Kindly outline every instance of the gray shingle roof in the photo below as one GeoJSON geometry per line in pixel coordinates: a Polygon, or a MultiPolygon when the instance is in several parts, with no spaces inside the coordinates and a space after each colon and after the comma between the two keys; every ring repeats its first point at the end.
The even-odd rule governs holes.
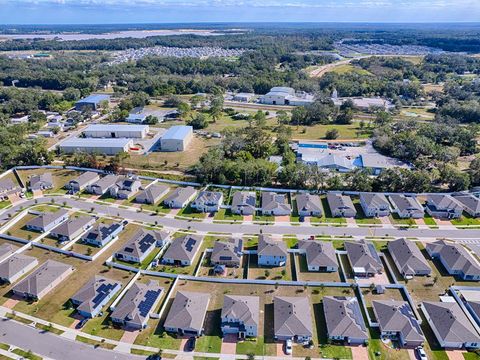
{"type": "Polygon", "coordinates": [[[219,204],[220,201],[223,196],[223,193],[219,192],[209,191],[201,191],[193,202],[193,204],[197,205],[198,206],[202,206],[205,204],[219,204]]]}
{"type": "Polygon", "coordinates": [[[8,243],[5,243],[0,245],[0,261],[1,261],[19,249],[18,247],[8,243]]]}
{"type": "Polygon", "coordinates": [[[152,245],[158,241],[162,240],[163,242],[164,237],[163,233],[159,231],[148,230],[141,228],[134,235],[125,245],[125,246],[115,254],[123,254],[127,256],[133,256],[139,258],[141,258],[145,253],[152,245]]]}
{"type": "Polygon", "coordinates": [[[4,194],[5,193],[17,188],[19,189],[19,187],[14,183],[12,179],[8,178],[4,178],[6,179],[0,179],[0,193],[4,194]]]}
{"type": "Polygon", "coordinates": [[[461,270],[466,275],[476,275],[480,274],[480,266],[470,253],[461,245],[456,243],[448,242],[444,240],[440,240],[433,243],[428,243],[426,246],[427,250],[433,255],[438,254],[447,265],[453,270],[461,270]]]}
{"type": "Polygon", "coordinates": [[[83,239],[95,240],[101,242],[113,233],[119,228],[123,226],[120,223],[104,224],[101,223],[96,225],[90,230],[85,234],[82,236],[82,240],[83,239]]]}
{"type": "Polygon", "coordinates": [[[350,209],[355,209],[354,205],[350,197],[337,193],[328,193],[327,196],[327,200],[330,208],[332,212],[337,209],[341,209],[345,208],[350,209]]]}
{"type": "Polygon", "coordinates": [[[169,187],[165,185],[154,184],[139,193],[136,197],[136,201],[139,202],[143,202],[147,201],[152,204],[156,203],[160,198],[164,194],[169,190],[169,187]]]}
{"type": "Polygon", "coordinates": [[[248,296],[224,295],[224,301],[221,314],[221,318],[227,317],[238,320],[242,322],[248,326],[258,326],[259,322],[259,297],[255,296],[248,296]]]}
{"type": "Polygon", "coordinates": [[[68,214],[68,211],[64,209],[61,209],[55,212],[48,212],[42,213],[37,216],[28,222],[27,223],[26,225],[44,228],[45,227],[60,218],[68,214]]]}
{"type": "Polygon", "coordinates": [[[190,329],[199,332],[203,329],[203,324],[210,299],[210,293],[203,293],[182,291],[178,291],[172,304],[164,325],[167,328],[190,329]]]}
{"type": "Polygon", "coordinates": [[[29,266],[33,263],[37,262],[37,259],[33,257],[25,255],[20,253],[13,255],[8,259],[0,264],[0,278],[7,279],[11,278],[17,274],[25,268],[29,266]]]}
{"type": "Polygon", "coordinates": [[[275,240],[270,236],[261,234],[258,238],[258,247],[257,251],[258,255],[271,256],[287,256],[287,248],[285,243],[281,240],[275,240]]]}
{"type": "Polygon", "coordinates": [[[466,208],[470,209],[471,212],[478,213],[480,212],[480,200],[478,197],[468,194],[470,195],[465,195],[457,196],[453,197],[466,208]]]}
{"type": "Polygon", "coordinates": [[[74,270],[72,266],[59,262],[52,260],[48,260],[44,263],[32,273],[12,288],[16,291],[33,295],[33,296],[37,296],[43,291],[50,286],[50,284],[56,280],[68,271],[74,270]]]}
{"type": "Polygon", "coordinates": [[[291,208],[287,201],[286,197],[287,196],[283,194],[279,194],[272,192],[263,192],[262,195],[262,210],[265,211],[272,211],[278,209],[280,209],[286,211],[291,211],[291,208]]]}
{"type": "Polygon", "coordinates": [[[439,210],[453,210],[458,211],[463,210],[463,205],[453,197],[449,195],[441,194],[431,194],[427,196],[427,203],[430,204],[434,206],[439,210]]]}
{"type": "Polygon", "coordinates": [[[51,173],[47,172],[42,174],[32,175],[29,180],[30,184],[30,187],[34,190],[36,190],[44,188],[51,188],[53,185],[53,178],[51,173]]]}
{"type": "Polygon", "coordinates": [[[187,186],[189,187],[180,187],[176,188],[173,192],[164,199],[164,202],[179,201],[177,202],[183,203],[185,202],[193,196],[197,192],[193,187],[187,186]]]}
{"type": "Polygon", "coordinates": [[[306,256],[307,264],[312,266],[327,267],[338,267],[338,264],[337,260],[335,250],[331,242],[318,241],[312,240],[303,240],[299,241],[298,248],[304,250],[306,256]]]}
{"type": "Polygon", "coordinates": [[[459,343],[474,342],[480,342],[480,337],[460,307],[456,302],[423,302],[422,305],[427,312],[439,335],[441,340],[445,342],[459,343]]]}
{"type": "Polygon", "coordinates": [[[72,218],[64,222],[52,230],[52,232],[60,236],[69,236],[73,234],[83,228],[89,224],[94,222],[96,220],[90,216],[81,216],[76,218],[72,218]]]}
{"type": "Polygon", "coordinates": [[[401,238],[396,240],[388,242],[388,249],[390,253],[400,267],[400,271],[406,274],[413,274],[426,271],[431,271],[431,269],[426,259],[425,259],[417,245],[413,242],[404,238],[401,238]]]}
{"type": "Polygon", "coordinates": [[[114,291],[118,291],[119,282],[106,278],[101,276],[95,275],[76,293],[72,296],[72,300],[77,302],[81,304],[77,308],[78,310],[87,312],[92,313],[99,305],[104,299],[114,291]]]}
{"type": "Polygon", "coordinates": [[[165,289],[159,286],[158,281],[151,281],[146,284],[135,282],[128,290],[125,295],[117,305],[111,316],[112,318],[130,322],[141,326],[149,317],[151,312],[156,309],[151,308],[161,295],[164,290],[165,289]],[[146,297],[149,297],[149,304],[152,304],[144,308],[146,297]]]}
{"type": "Polygon", "coordinates": [[[243,254],[242,250],[243,246],[243,240],[239,238],[231,238],[224,241],[216,241],[213,248],[211,256],[211,261],[215,263],[222,261],[233,261],[240,262],[242,258],[243,254]]]}
{"type": "Polygon", "coordinates": [[[389,209],[389,203],[385,195],[380,193],[364,193],[360,194],[360,199],[362,199],[368,207],[379,209],[389,209]]]}
{"type": "Polygon", "coordinates": [[[408,209],[415,209],[423,212],[424,210],[422,206],[417,200],[415,197],[407,196],[400,194],[393,194],[389,196],[392,203],[395,207],[401,211],[404,211],[408,209]]]}
{"type": "Polygon", "coordinates": [[[177,261],[188,261],[190,262],[194,259],[202,241],[202,237],[197,235],[185,235],[180,237],[173,239],[168,248],[164,254],[163,258],[173,259],[177,261]]]}
{"type": "Polygon", "coordinates": [[[382,271],[383,267],[382,263],[373,245],[364,240],[354,242],[348,241],[344,243],[345,248],[347,252],[347,255],[351,264],[352,268],[362,268],[369,272],[375,272],[382,271]]]}
{"type": "Polygon", "coordinates": [[[422,341],[424,340],[424,335],[418,322],[414,315],[412,310],[408,303],[404,301],[386,300],[378,301],[376,300],[371,302],[382,332],[395,332],[400,333],[405,342],[422,341]]]}
{"type": "Polygon", "coordinates": [[[74,182],[78,184],[80,188],[86,185],[99,178],[99,174],[95,172],[89,171],[85,172],[84,172],[80,175],[74,179],[69,182],[74,182]]]}
{"type": "Polygon", "coordinates": [[[256,196],[255,192],[239,191],[233,195],[232,204],[232,208],[239,208],[246,207],[255,208],[256,206],[256,196]]]}
{"type": "Polygon", "coordinates": [[[282,297],[278,296],[274,298],[274,331],[276,336],[289,336],[293,337],[297,335],[307,337],[311,337],[313,333],[312,328],[312,316],[310,304],[307,297],[282,297]]]}
{"type": "Polygon", "coordinates": [[[368,340],[369,337],[367,331],[360,308],[358,301],[355,297],[343,297],[325,296],[323,299],[323,306],[327,329],[329,336],[334,337],[342,336],[343,337],[368,340]]]}
{"type": "Polygon", "coordinates": [[[306,194],[298,194],[296,197],[296,202],[298,211],[319,211],[323,214],[323,209],[320,197],[318,195],[306,194]]]}
{"type": "Polygon", "coordinates": [[[117,181],[119,177],[119,176],[111,174],[110,174],[103,177],[95,183],[94,182],[93,186],[103,188],[101,189],[105,190],[113,186],[117,181]]]}

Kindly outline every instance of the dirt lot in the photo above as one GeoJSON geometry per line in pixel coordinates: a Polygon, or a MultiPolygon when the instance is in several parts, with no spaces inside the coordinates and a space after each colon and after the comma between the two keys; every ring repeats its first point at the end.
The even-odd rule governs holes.
{"type": "Polygon", "coordinates": [[[338,272],[312,272],[308,271],[306,259],[305,255],[296,255],[296,262],[298,266],[297,269],[298,280],[305,281],[312,281],[333,282],[341,282],[340,271],[340,267],[338,272]]]}
{"type": "Polygon", "coordinates": [[[257,255],[250,255],[248,274],[248,279],[259,279],[288,280],[292,280],[292,255],[287,257],[287,261],[285,266],[281,267],[258,267],[258,259],[257,255]]]}

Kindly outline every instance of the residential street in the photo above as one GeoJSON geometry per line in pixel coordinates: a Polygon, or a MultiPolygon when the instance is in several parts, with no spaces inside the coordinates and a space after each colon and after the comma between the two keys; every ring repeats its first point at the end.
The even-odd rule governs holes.
{"type": "Polygon", "coordinates": [[[72,341],[65,338],[48,332],[44,332],[35,328],[10,320],[0,320],[0,342],[16,346],[25,350],[30,350],[35,353],[48,358],[55,359],[82,360],[88,359],[103,360],[101,359],[110,360],[145,359],[145,356],[137,356],[128,354],[124,354],[99,348],[93,348],[93,346],[76,341],[72,341]]]}
{"type": "MultiPolygon", "coordinates": [[[[301,226],[283,225],[234,224],[211,223],[176,219],[169,217],[157,216],[151,213],[142,212],[89,202],[68,197],[47,196],[37,199],[38,203],[50,203],[52,199],[59,204],[64,204],[80,210],[89,211],[93,208],[95,213],[110,216],[118,216],[128,220],[141,222],[154,223],[167,227],[179,229],[189,229],[204,233],[214,232],[219,233],[253,234],[257,233],[280,234],[293,234],[302,236],[317,235],[333,236],[376,237],[388,236],[397,237],[436,238],[446,238],[458,240],[469,239],[480,239],[480,229],[455,229],[441,228],[437,229],[419,228],[400,229],[373,227],[357,227],[313,226],[305,224],[301,226]]],[[[16,205],[0,215],[0,225],[10,220],[9,213],[13,217],[21,207],[26,208],[35,204],[35,200],[28,200],[16,205]]]]}

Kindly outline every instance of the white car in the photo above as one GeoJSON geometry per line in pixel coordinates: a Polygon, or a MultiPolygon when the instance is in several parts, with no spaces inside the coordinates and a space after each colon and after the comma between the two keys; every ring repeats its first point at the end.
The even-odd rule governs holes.
{"type": "Polygon", "coordinates": [[[285,346],[285,354],[290,355],[292,354],[292,340],[288,339],[287,341],[286,339],[285,346]]]}
{"type": "Polygon", "coordinates": [[[417,347],[416,349],[418,357],[421,360],[426,360],[428,359],[425,351],[423,348],[424,347],[417,347]]]}

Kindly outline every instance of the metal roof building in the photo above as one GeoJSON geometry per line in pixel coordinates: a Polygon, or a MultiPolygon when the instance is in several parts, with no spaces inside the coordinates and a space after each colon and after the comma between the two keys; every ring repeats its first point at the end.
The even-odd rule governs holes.
{"type": "Polygon", "coordinates": [[[76,152],[96,153],[99,154],[114,155],[121,152],[128,152],[133,143],[132,139],[122,138],[117,139],[115,138],[108,139],[98,138],[71,138],[62,142],[59,146],[59,150],[64,153],[69,154],[76,152]]]}
{"type": "Polygon", "coordinates": [[[83,132],[84,136],[88,138],[145,138],[149,130],[149,125],[128,125],[106,124],[92,124],[87,127],[83,132]]]}
{"type": "Polygon", "coordinates": [[[193,138],[193,127],[189,126],[184,126],[180,125],[178,126],[173,126],[162,136],[161,141],[161,151],[184,151],[193,138]]]}
{"type": "Polygon", "coordinates": [[[75,109],[78,111],[82,111],[86,109],[97,110],[98,105],[103,101],[107,101],[111,100],[109,95],[101,94],[92,94],[82,99],[75,103],[75,109]]]}

